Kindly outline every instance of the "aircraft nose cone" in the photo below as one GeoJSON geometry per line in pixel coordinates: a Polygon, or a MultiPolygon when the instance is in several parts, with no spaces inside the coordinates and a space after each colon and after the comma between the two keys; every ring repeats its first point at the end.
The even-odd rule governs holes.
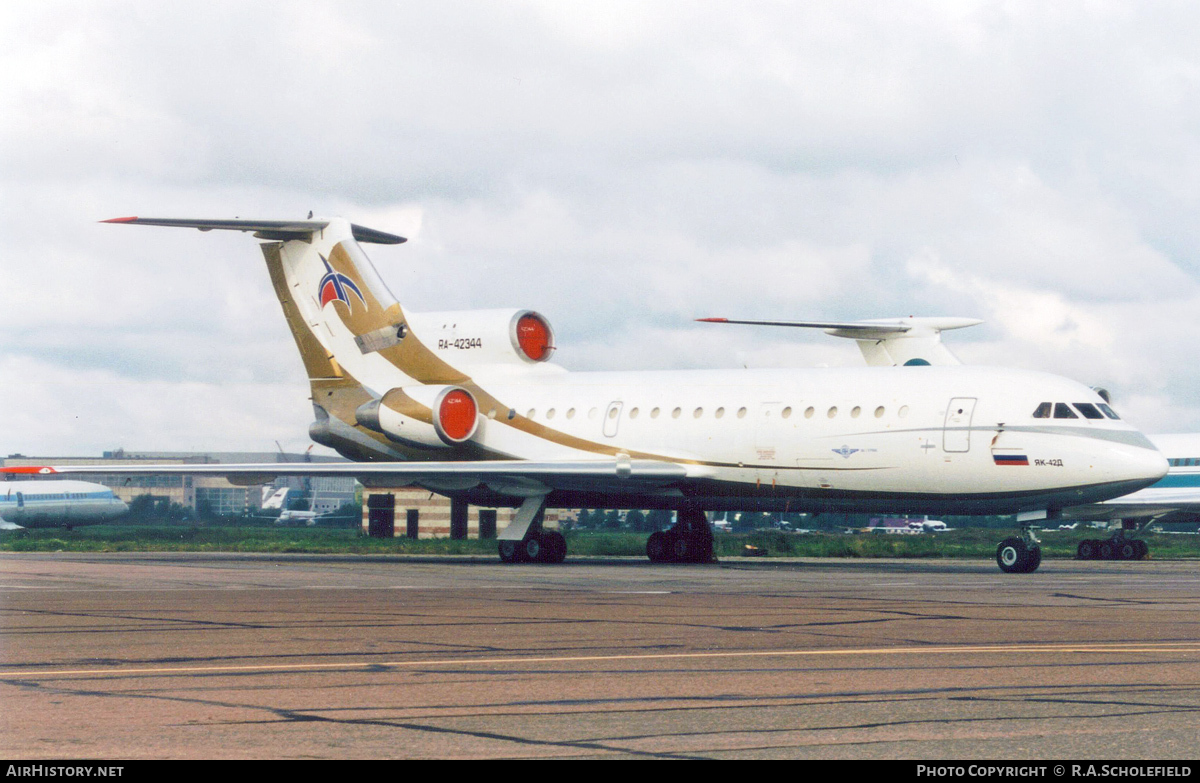
{"type": "Polygon", "coordinates": [[[1126,481],[1135,482],[1140,482],[1142,486],[1148,486],[1160,480],[1166,475],[1169,469],[1169,464],[1166,458],[1157,449],[1141,448],[1121,449],[1118,460],[1118,472],[1126,481]]]}

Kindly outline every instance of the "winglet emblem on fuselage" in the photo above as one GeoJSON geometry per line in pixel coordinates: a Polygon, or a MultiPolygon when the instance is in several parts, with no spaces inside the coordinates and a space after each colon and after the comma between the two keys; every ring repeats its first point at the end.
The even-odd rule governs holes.
{"type": "Polygon", "coordinates": [[[322,255],[320,257],[325,266],[327,273],[321,280],[318,288],[320,305],[323,309],[329,302],[342,301],[348,308],[352,309],[352,304],[347,293],[348,289],[366,306],[365,298],[355,283],[345,275],[334,271],[327,259],[322,255]]]}

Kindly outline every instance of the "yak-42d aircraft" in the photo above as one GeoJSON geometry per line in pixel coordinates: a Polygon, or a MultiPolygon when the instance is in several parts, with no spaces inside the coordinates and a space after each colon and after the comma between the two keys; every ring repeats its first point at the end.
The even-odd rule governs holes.
{"type": "MultiPolygon", "coordinates": [[[[1040,564],[1040,548],[1028,524],[1057,514],[1062,507],[1112,498],[1149,486],[1166,474],[1167,462],[1144,435],[1112,414],[1082,421],[1038,417],[1041,404],[1084,404],[1107,411],[1096,392],[1074,381],[1041,372],[966,366],[912,366],[821,369],[570,372],[548,361],[556,349],[552,327],[542,314],[521,309],[413,313],[400,305],[371,264],[359,243],[399,244],[404,238],[352,224],[341,218],[276,221],[118,218],[113,223],[250,231],[261,240],[267,269],[310,379],[314,417],[309,436],[358,463],[148,466],[121,470],[130,474],[215,474],[249,486],[283,475],[353,475],[367,487],[419,486],[450,497],[452,504],[520,507],[497,541],[501,560],[558,562],[567,554],[564,538],[540,524],[546,507],[653,508],[677,510],[675,527],[649,535],[646,552],[651,561],[709,561],[714,551],[707,510],[1024,515],[1024,533],[1000,544],[997,561],[1005,572],[1031,572],[1040,564]]],[[[89,468],[46,466],[37,471],[87,473],[89,468]]]]}

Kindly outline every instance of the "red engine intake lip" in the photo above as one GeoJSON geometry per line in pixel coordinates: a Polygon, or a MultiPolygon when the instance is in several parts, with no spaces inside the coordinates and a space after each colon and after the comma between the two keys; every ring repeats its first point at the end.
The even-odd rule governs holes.
{"type": "Polygon", "coordinates": [[[447,387],[440,392],[435,399],[432,408],[434,428],[440,439],[448,445],[458,445],[470,439],[475,433],[478,427],[478,405],[472,394],[466,390],[459,387],[447,387]]]}
{"type": "Polygon", "coordinates": [[[510,338],[515,352],[524,360],[531,363],[547,362],[555,350],[553,331],[547,319],[539,313],[529,310],[518,311],[513,317],[510,326],[510,338]]]}

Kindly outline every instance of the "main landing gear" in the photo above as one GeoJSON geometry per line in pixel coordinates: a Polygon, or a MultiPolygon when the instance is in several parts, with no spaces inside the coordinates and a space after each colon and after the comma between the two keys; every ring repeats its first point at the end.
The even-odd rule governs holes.
{"type": "Polygon", "coordinates": [[[1127,538],[1126,531],[1136,531],[1138,527],[1138,520],[1122,520],[1122,529],[1106,540],[1087,539],[1079,543],[1076,557],[1080,560],[1142,560],[1149,556],[1148,544],[1144,540],[1127,538]]]}
{"type": "Polygon", "coordinates": [[[1001,570],[1007,573],[1031,573],[1037,569],[1041,562],[1041,554],[1040,543],[1030,526],[1022,526],[1022,537],[1011,537],[1006,539],[999,544],[996,554],[996,561],[1001,570]]]}
{"type": "Polygon", "coordinates": [[[535,562],[546,563],[562,563],[567,553],[567,544],[562,534],[557,531],[542,529],[545,506],[545,499],[539,496],[526,499],[515,514],[512,521],[498,536],[498,553],[503,563],[535,562]]]}
{"type": "Polygon", "coordinates": [[[686,509],[678,512],[676,524],[666,531],[658,531],[651,534],[647,542],[646,553],[650,561],[656,563],[673,562],[706,563],[714,560],[714,551],[712,531],[704,511],[697,509],[686,509]]]}
{"type": "Polygon", "coordinates": [[[551,530],[544,530],[530,535],[520,541],[502,540],[498,542],[498,551],[501,560],[506,563],[531,562],[552,563],[561,563],[565,559],[567,548],[566,540],[561,533],[551,530]]]}

